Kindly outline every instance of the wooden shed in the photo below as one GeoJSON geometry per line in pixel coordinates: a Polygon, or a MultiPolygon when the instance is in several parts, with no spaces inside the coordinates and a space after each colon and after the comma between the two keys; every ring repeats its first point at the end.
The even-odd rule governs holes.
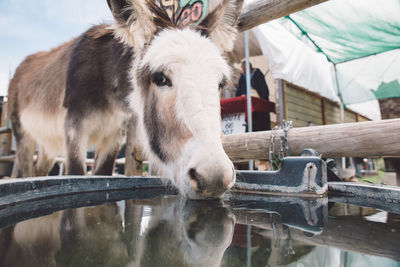
{"type": "MultiPolygon", "coordinates": [[[[285,120],[293,121],[293,126],[298,127],[304,127],[314,125],[323,125],[341,123],[339,104],[329,99],[307,90],[303,88],[287,82],[283,80],[283,94],[284,112],[283,116],[285,120]]],[[[344,114],[344,122],[353,122],[368,121],[369,119],[361,115],[350,109],[345,109],[344,114]]]]}

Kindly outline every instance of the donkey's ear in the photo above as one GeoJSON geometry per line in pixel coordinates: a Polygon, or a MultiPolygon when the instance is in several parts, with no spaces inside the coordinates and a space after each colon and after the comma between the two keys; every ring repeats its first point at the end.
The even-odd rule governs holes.
{"type": "Polygon", "coordinates": [[[223,2],[218,6],[203,20],[199,26],[202,32],[205,32],[223,51],[228,52],[233,49],[237,33],[236,24],[243,5],[243,0],[223,0],[223,2]]]}
{"type": "Polygon", "coordinates": [[[108,5],[115,19],[115,22],[113,26],[114,33],[122,42],[131,46],[136,50],[142,49],[144,45],[150,41],[157,29],[151,12],[146,4],[146,0],[107,0],[108,5]]]}

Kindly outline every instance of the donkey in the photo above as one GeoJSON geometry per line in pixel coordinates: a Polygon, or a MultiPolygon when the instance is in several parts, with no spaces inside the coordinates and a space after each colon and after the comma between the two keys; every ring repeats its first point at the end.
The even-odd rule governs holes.
{"type": "Polygon", "coordinates": [[[236,178],[233,166],[223,149],[221,139],[219,92],[229,77],[231,71],[224,54],[232,49],[237,32],[236,23],[244,0],[224,0],[197,26],[171,21],[166,12],[151,0],[106,0],[115,19],[112,25],[96,25],[78,37],[54,49],[29,56],[19,65],[9,87],[9,98],[13,131],[16,138],[17,148],[16,155],[20,170],[19,177],[47,175],[57,155],[66,156],[66,175],[84,175],[87,147],[94,144],[96,148],[94,175],[111,175],[115,158],[122,143],[126,122],[134,123],[136,134],[148,159],[158,166],[164,177],[170,177],[184,195],[190,198],[219,197],[234,184],[236,178]],[[40,149],[35,167],[32,160],[36,142],[40,149]]]}

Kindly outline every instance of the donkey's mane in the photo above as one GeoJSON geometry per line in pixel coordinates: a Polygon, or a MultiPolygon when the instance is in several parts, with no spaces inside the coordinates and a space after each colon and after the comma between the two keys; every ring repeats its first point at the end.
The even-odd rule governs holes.
{"type": "MultiPolygon", "coordinates": [[[[170,18],[165,10],[157,4],[156,0],[149,0],[146,2],[153,16],[154,21],[157,26],[159,29],[166,28],[178,28],[180,29],[185,27],[189,25],[183,23],[181,19],[182,12],[188,5],[189,7],[189,3],[188,2],[185,6],[181,7],[180,12],[176,18],[177,19],[170,18]]],[[[203,25],[205,24],[201,24],[195,27],[197,29],[201,31],[206,31],[207,29],[208,28],[203,25]]]]}
{"type": "Polygon", "coordinates": [[[160,28],[177,28],[180,26],[172,20],[171,19],[163,8],[161,8],[154,0],[150,0],[146,2],[153,16],[155,24],[160,28]]]}
{"type": "Polygon", "coordinates": [[[99,39],[106,36],[113,36],[113,31],[109,28],[107,24],[102,24],[94,26],[93,27],[89,29],[86,33],[88,37],[90,37],[94,39],[99,39]]]}
{"type": "MultiPolygon", "coordinates": [[[[236,6],[236,5],[229,2],[229,0],[223,0],[202,20],[199,24],[195,26],[195,29],[201,32],[201,35],[208,36],[209,30],[209,26],[215,24],[221,17],[226,22],[232,24],[236,24],[237,18],[233,13],[225,12],[224,6],[228,6],[228,8],[235,9],[241,8],[243,1],[240,1],[240,4],[236,6]]],[[[146,3],[148,7],[153,16],[154,21],[158,28],[158,29],[167,28],[177,28],[181,29],[188,26],[181,17],[185,8],[190,5],[189,2],[184,6],[180,8],[179,14],[177,15],[175,19],[169,17],[165,10],[157,4],[159,0],[147,0],[146,3]]]]}

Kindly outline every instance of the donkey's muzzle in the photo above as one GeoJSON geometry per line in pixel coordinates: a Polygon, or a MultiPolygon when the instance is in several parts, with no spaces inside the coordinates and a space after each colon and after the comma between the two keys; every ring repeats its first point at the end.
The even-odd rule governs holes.
{"type": "Polygon", "coordinates": [[[222,196],[226,191],[232,187],[235,181],[236,174],[232,166],[230,165],[224,168],[222,167],[215,166],[208,168],[190,168],[188,172],[188,176],[190,180],[190,185],[193,190],[199,198],[218,198],[222,196]]]}

